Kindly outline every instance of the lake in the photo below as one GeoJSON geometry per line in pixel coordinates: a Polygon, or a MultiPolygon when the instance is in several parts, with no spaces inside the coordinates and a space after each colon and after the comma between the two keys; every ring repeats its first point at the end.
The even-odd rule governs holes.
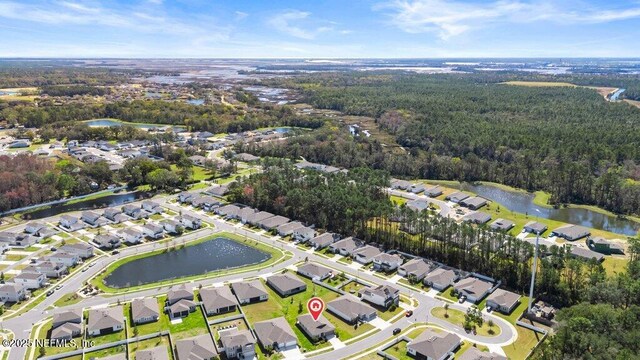
{"type": "Polygon", "coordinates": [[[87,210],[108,207],[123,204],[137,200],[150,197],[150,193],[139,191],[109,195],[94,199],[83,200],[69,204],[63,204],[55,205],[23,214],[21,218],[35,220],[57,215],[63,213],[73,211],[87,210]]]}
{"type": "Polygon", "coordinates": [[[192,246],[187,246],[176,250],[170,251],[131,261],[117,268],[103,280],[105,285],[116,288],[120,288],[203,274],[219,270],[235,268],[261,263],[271,258],[270,254],[236,241],[221,236],[192,246]]]}
{"type": "Polygon", "coordinates": [[[612,232],[625,235],[634,236],[640,229],[640,223],[613,215],[609,215],[582,208],[549,208],[536,205],[533,201],[534,195],[530,193],[504,190],[495,186],[484,184],[474,184],[464,183],[457,187],[457,188],[475,193],[485,198],[499,203],[510,210],[521,213],[526,213],[530,215],[588,227],[612,232]]]}
{"type": "Polygon", "coordinates": [[[84,122],[90,127],[110,127],[128,125],[139,128],[144,129],[159,128],[168,127],[185,128],[185,126],[176,125],[158,124],[133,123],[127,122],[123,122],[115,120],[109,119],[95,119],[84,122]]]}

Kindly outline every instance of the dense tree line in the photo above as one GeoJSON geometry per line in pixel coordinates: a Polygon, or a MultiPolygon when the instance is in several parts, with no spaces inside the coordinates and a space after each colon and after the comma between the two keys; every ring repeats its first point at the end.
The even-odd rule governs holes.
{"type": "Polygon", "coordinates": [[[92,86],[84,85],[57,85],[55,86],[45,86],[41,88],[41,94],[46,94],[50,96],[58,96],[56,97],[66,96],[70,97],[78,95],[84,95],[101,96],[108,93],[108,88],[92,86]]]}
{"type": "Polygon", "coordinates": [[[266,162],[264,172],[239,180],[230,187],[230,200],[238,202],[300,220],[332,231],[349,233],[356,229],[365,229],[368,219],[378,214],[388,212],[391,208],[391,203],[382,189],[389,181],[387,173],[364,168],[354,169],[347,174],[343,173],[327,174],[312,172],[303,173],[285,162],[275,160],[266,162]]]}
{"type": "Polygon", "coordinates": [[[361,139],[357,145],[335,140],[336,135],[318,134],[319,145],[306,139],[272,152],[283,152],[294,156],[313,153],[319,161],[338,166],[349,166],[349,162],[365,162],[375,167],[388,169],[393,175],[465,181],[493,181],[529,190],[545,190],[552,193],[552,203],[577,203],[598,205],[619,213],[638,213],[640,209],[640,187],[632,180],[640,180],[640,132],[638,128],[639,110],[623,103],[609,103],[594,91],[587,88],[523,87],[476,81],[463,75],[434,76],[386,74],[325,74],[288,81],[305,93],[307,101],[318,107],[342,111],[348,114],[372,116],[382,129],[394,135],[397,143],[409,151],[405,154],[391,154],[373,140],[361,139]],[[344,148],[338,150],[331,147],[336,144],[344,148]]]}
{"type": "Polygon", "coordinates": [[[65,67],[69,63],[61,64],[55,64],[51,62],[15,62],[0,62],[0,88],[31,87],[36,87],[56,85],[69,85],[73,84],[90,85],[112,85],[121,83],[127,81],[131,76],[140,74],[140,72],[133,70],[88,68],[74,67],[65,67]]]}

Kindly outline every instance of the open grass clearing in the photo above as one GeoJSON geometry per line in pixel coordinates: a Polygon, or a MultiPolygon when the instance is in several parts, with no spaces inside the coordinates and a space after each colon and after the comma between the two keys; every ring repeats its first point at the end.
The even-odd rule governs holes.
{"type": "MultiPolygon", "coordinates": [[[[431,310],[431,315],[449,322],[452,324],[457,325],[463,327],[465,320],[465,312],[455,309],[450,309],[446,310],[442,307],[436,307],[431,310]]],[[[482,336],[495,336],[499,335],[501,331],[500,327],[494,324],[493,326],[489,326],[489,321],[485,320],[481,326],[476,326],[477,335],[482,336]]]]}

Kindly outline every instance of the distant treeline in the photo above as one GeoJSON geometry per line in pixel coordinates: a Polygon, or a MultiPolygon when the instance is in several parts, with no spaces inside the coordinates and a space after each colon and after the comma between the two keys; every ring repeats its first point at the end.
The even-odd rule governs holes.
{"type": "Polygon", "coordinates": [[[285,143],[269,145],[256,151],[264,155],[295,157],[303,156],[309,160],[345,167],[364,165],[387,170],[395,176],[467,181],[493,181],[529,190],[545,190],[552,193],[552,203],[574,203],[598,205],[615,212],[633,214],[640,213],[640,187],[635,180],[640,180],[640,110],[623,103],[609,103],[593,90],[582,88],[512,86],[476,80],[476,76],[450,75],[434,76],[399,74],[324,74],[283,81],[303,92],[307,101],[317,107],[342,111],[348,114],[374,117],[380,128],[395,136],[396,142],[408,150],[405,154],[390,154],[385,147],[374,139],[354,140],[329,130],[285,143]]]}
{"type": "Polygon", "coordinates": [[[41,88],[41,93],[46,94],[52,96],[67,96],[69,97],[79,95],[84,95],[101,96],[108,93],[107,88],[91,86],[83,85],[57,85],[55,86],[45,86],[41,88]]]}

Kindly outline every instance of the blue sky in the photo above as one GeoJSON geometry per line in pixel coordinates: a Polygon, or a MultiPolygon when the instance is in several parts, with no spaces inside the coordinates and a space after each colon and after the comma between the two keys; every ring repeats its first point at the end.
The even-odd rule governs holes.
{"type": "Polygon", "coordinates": [[[640,1],[563,0],[559,1],[517,0],[480,1],[476,0],[314,0],[310,1],[186,0],[8,0],[0,0],[0,57],[203,57],[212,58],[235,57],[260,58],[345,58],[380,57],[396,58],[439,57],[640,57],[640,1]]]}

